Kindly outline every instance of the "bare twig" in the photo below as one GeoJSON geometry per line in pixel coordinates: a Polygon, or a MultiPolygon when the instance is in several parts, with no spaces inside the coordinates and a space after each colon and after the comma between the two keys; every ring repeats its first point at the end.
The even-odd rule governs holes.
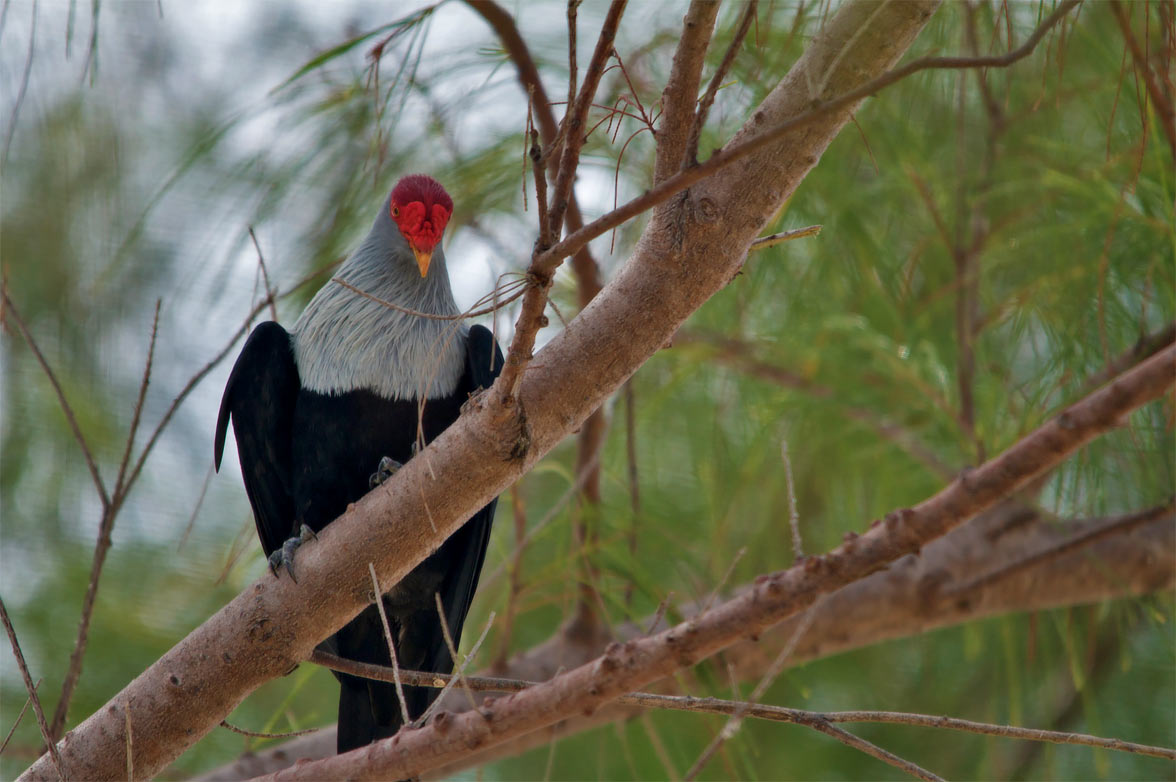
{"type": "Polygon", "coordinates": [[[252,225],[249,225],[248,232],[257,253],[258,262],[263,281],[263,285],[266,293],[266,297],[269,301],[272,321],[278,322],[278,316],[276,308],[275,296],[276,292],[271,284],[263,253],[252,225]]]}
{"type": "Polygon", "coordinates": [[[427,720],[440,706],[443,697],[456,683],[460,683],[468,698],[471,708],[476,708],[476,702],[473,697],[472,691],[466,683],[465,670],[476,655],[493,624],[496,614],[492,611],[489,616],[481,634],[466,656],[458,663],[458,654],[449,630],[444,613],[439,594],[434,593],[438,615],[442,630],[455,670],[437,697],[425,712],[418,720],[418,724],[424,724],[427,720]]]}
{"type": "Polygon", "coordinates": [[[129,701],[125,703],[124,710],[126,757],[127,780],[134,780],[133,745],[133,735],[131,713],[131,705],[129,701]]]}
{"type": "Polygon", "coordinates": [[[754,241],[750,246],[748,252],[766,249],[791,240],[818,235],[823,228],[821,224],[802,228],[789,230],[762,237],[754,241]]]}
{"type": "Polygon", "coordinates": [[[403,689],[397,657],[397,653],[383,603],[383,593],[380,588],[373,564],[369,561],[369,569],[374,591],[374,601],[377,606],[390,656],[394,676],[393,679],[401,712],[403,725],[408,725],[411,719],[409,715],[403,689]]]}
{"type": "Polygon", "coordinates": [[[903,771],[913,777],[931,782],[943,782],[942,778],[924,769],[917,765],[824,720],[817,719],[811,722],[800,723],[826,734],[851,747],[870,755],[903,771]]]}
{"type": "Polygon", "coordinates": [[[34,0],[31,12],[32,16],[27,55],[19,89],[10,114],[8,126],[5,136],[2,160],[7,164],[10,149],[15,133],[20,112],[28,87],[35,50],[35,42],[37,23],[37,14],[38,2],[34,0]]]}
{"type": "Polygon", "coordinates": [[[683,166],[689,166],[696,162],[701,133],[705,125],[710,108],[746,37],[756,16],[758,8],[758,0],[748,0],[738,26],[718,68],[713,75],[705,93],[698,103],[698,107],[691,126],[683,166]]]}
{"type": "Polygon", "coordinates": [[[161,300],[157,299],[155,306],[146,362],[142,375],[141,382],[123,455],[118,470],[113,492],[115,505],[121,505],[120,497],[123,493],[126,471],[133,446],[136,433],[141,420],[141,416],[147,390],[150,380],[154,354],[158,333],[158,328],[161,300]]]}
{"type": "Polygon", "coordinates": [[[789,502],[789,521],[793,546],[793,554],[796,559],[804,557],[802,536],[800,530],[800,522],[797,504],[794,480],[791,462],[789,455],[787,439],[781,438],[781,458],[785,469],[786,485],[789,502]]]}
{"type": "Polygon", "coordinates": [[[277,733],[256,732],[241,728],[226,721],[220,721],[220,726],[233,732],[247,737],[269,739],[292,738],[319,732],[323,728],[311,728],[293,731],[277,733]]]}
{"type": "Polygon", "coordinates": [[[46,744],[54,767],[60,779],[65,780],[60,754],[50,731],[36,689],[36,685],[32,680],[14,628],[2,598],[0,598],[0,617],[7,634],[33,708],[42,737],[46,744]]]}
{"type": "Polygon", "coordinates": [[[526,292],[529,284],[524,280],[517,280],[507,284],[504,288],[516,288],[503,299],[497,299],[497,290],[479,300],[479,303],[491,296],[495,296],[495,303],[490,306],[479,309],[475,309],[455,315],[442,315],[420,311],[398,305],[379,298],[356,287],[338,277],[333,277],[331,281],[363,297],[390,309],[426,319],[444,321],[458,321],[468,319],[495,312],[516,300],[526,292]]]}
{"type": "MultiPolygon", "coordinates": [[[[30,694],[27,698],[8,733],[0,744],[0,755],[2,755],[23,718],[32,700],[30,694]]],[[[38,688],[42,680],[39,678],[33,687],[34,692],[38,688]]]]}
{"type": "Polygon", "coordinates": [[[519,483],[514,483],[509,490],[512,510],[515,547],[511,557],[509,568],[509,582],[507,602],[502,631],[498,642],[499,648],[498,654],[491,668],[498,671],[505,670],[512,637],[514,618],[521,588],[521,573],[522,559],[525,548],[524,542],[526,531],[526,505],[519,483]]]}
{"type": "Polygon", "coordinates": [[[110,499],[100,475],[87,441],[80,428],[72,407],[69,403],[55,373],[52,370],[5,288],[2,292],[5,316],[15,322],[25,341],[37,360],[54,390],[61,408],[69,424],[75,439],[81,449],[94,484],[101,500],[104,511],[110,506],[110,499]]]}

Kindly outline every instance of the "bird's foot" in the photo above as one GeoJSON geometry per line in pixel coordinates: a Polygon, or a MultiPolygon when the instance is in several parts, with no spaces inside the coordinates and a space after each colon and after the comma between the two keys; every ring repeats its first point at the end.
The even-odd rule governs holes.
{"type": "Polygon", "coordinates": [[[382,484],[404,466],[404,465],[386,456],[381,458],[376,472],[369,477],[369,488],[373,489],[382,484]]]}
{"type": "Polygon", "coordinates": [[[268,559],[268,564],[275,577],[279,576],[279,569],[284,567],[293,581],[297,583],[293,567],[294,553],[305,542],[312,539],[318,539],[315,533],[307,524],[302,524],[299,531],[299,535],[287,539],[280,548],[272,552],[268,559]]]}

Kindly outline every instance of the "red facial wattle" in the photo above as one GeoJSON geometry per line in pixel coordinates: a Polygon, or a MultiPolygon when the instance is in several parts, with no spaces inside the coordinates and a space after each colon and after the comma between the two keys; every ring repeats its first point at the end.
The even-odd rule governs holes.
{"type": "Polygon", "coordinates": [[[433,251],[439,242],[452,213],[453,205],[452,199],[440,184],[434,178],[421,174],[404,176],[393,189],[390,200],[390,216],[407,242],[416,259],[422,277],[426,276],[433,251]]]}

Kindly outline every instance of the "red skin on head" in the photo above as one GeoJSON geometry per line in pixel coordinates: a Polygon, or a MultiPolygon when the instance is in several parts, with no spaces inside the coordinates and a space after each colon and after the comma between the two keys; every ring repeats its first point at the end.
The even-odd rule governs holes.
{"type": "Polygon", "coordinates": [[[414,174],[402,178],[393,189],[391,196],[390,216],[411,245],[424,252],[431,252],[442,236],[453,209],[452,199],[442,186],[434,178],[421,174],[414,174]]]}

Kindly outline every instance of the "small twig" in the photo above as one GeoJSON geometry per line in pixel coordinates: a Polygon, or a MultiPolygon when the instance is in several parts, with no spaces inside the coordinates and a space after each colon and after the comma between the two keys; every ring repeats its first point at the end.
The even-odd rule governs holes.
{"type": "Polygon", "coordinates": [[[145,366],[142,375],[141,382],[123,455],[118,470],[113,492],[115,505],[121,505],[121,500],[127,467],[140,421],[146,394],[150,380],[154,354],[158,333],[159,316],[161,305],[161,299],[157,299],[155,306],[151,331],[145,366]]]}
{"type": "Polygon", "coordinates": [[[233,725],[226,721],[222,720],[218,725],[240,735],[255,738],[271,739],[292,738],[317,732],[323,728],[311,728],[287,732],[277,733],[271,733],[250,731],[233,725]]]}
{"type": "Polygon", "coordinates": [[[207,469],[197,500],[190,515],[180,539],[177,545],[177,552],[182,550],[193,528],[199,512],[201,508],[214,473],[214,467],[210,464],[207,469]]]}
{"type": "MultiPolygon", "coordinates": [[[[31,696],[28,696],[8,733],[0,744],[0,756],[4,752],[27,710],[32,701],[31,696]]],[[[42,680],[40,678],[33,686],[34,691],[38,688],[42,680]]]]}
{"type": "Polygon", "coordinates": [[[252,225],[247,229],[257,253],[260,270],[262,275],[264,288],[270,305],[271,315],[273,321],[278,322],[278,316],[274,297],[275,291],[271,284],[263,253],[252,225]]]}
{"type": "Polygon", "coordinates": [[[728,73],[757,13],[758,0],[750,0],[746,5],[742,18],[718,68],[713,75],[705,93],[699,102],[692,124],[683,161],[683,167],[695,164],[701,135],[709,112],[717,93],[728,73]]]}
{"type": "Polygon", "coordinates": [[[418,720],[418,724],[424,724],[427,720],[439,707],[446,693],[457,683],[461,683],[466,693],[472,708],[476,708],[476,703],[464,676],[465,670],[476,655],[493,624],[496,614],[492,611],[489,616],[481,634],[469,652],[458,666],[456,651],[452,643],[439,594],[434,592],[439,618],[447,644],[451,651],[451,658],[456,668],[449,680],[426,711],[418,720]]]}
{"type": "Polygon", "coordinates": [[[648,627],[645,632],[646,636],[650,636],[660,623],[666,612],[670,601],[674,594],[671,590],[663,598],[660,602],[648,627]]]}
{"type": "Polygon", "coordinates": [[[133,737],[130,701],[127,701],[124,706],[125,737],[127,780],[134,780],[133,747],[133,737]]]}
{"type": "Polygon", "coordinates": [[[21,107],[27,92],[35,50],[35,40],[37,24],[37,14],[38,2],[34,0],[32,7],[32,17],[28,50],[25,65],[17,95],[11,112],[5,138],[2,160],[7,164],[10,149],[15,133],[21,107]]]}
{"type": "Polygon", "coordinates": [[[369,571],[373,585],[374,593],[374,601],[378,609],[386,639],[392,664],[393,678],[401,712],[403,725],[409,724],[410,720],[401,680],[396,650],[382,599],[383,594],[379,586],[373,564],[369,561],[369,571]]]}
{"type": "Polygon", "coordinates": [[[432,320],[447,321],[458,321],[468,319],[495,312],[516,300],[525,293],[529,285],[528,280],[514,281],[507,286],[518,288],[505,298],[498,300],[491,306],[454,315],[441,315],[424,312],[400,306],[379,298],[356,287],[338,277],[334,277],[330,280],[363,297],[388,308],[407,314],[432,320]]]}
{"type": "Polygon", "coordinates": [[[943,782],[942,778],[925,769],[847,731],[831,724],[824,720],[817,719],[811,722],[800,723],[826,734],[849,746],[872,756],[899,769],[916,778],[932,782],[943,782]]]}
{"type": "Polygon", "coordinates": [[[5,316],[15,322],[25,341],[34,355],[52,386],[57,397],[60,406],[83,453],[94,484],[100,498],[104,512],[111,503],[86,439],[82,433],[72,407],[69,403],[55,373],[51,368],[30,331],[20,315],[6,288],[2,292],[5,316]]]}
{"type": "Polygon", "coordinates": [[[41,734],[51,756],[52,762],[59,778],[64,782],[65,778],[61,758],[45,717],[36,689],[37,685],[32,680],[14,628],[2,598],[0,598],[0,616],[11,644],[14,656],[18,664],[29,697],[31,701],[41,734]]]}
{"type": "MultiPolygon", "coordinates": [[[[452,664],[457,666],[458,655],[444,612],[444,608],[441,602],[439,593],[434,592],[435,603],[442,633],[444,639],[450,655],[452,664]]],[[[476,702],[469,687],[463,687],[471,708],[476,708],[476,702]]],[[[455,678],[459,680],[463,678],[459,671],[455,678]]]]}
{"type": "Polygon", "coordinates": [[[747,547],[743,546],[737,551],[724,574],[717,583],[698,613],[700,615],[709,611],[720,592],[733,573],[735,568],[747,551],[747,547]]]}
{"type": "Polygon", "coordinates": [[[789,230],[761,237],[752,242],[748,249],[748,253],[769,248],[791,240],[818,235],[823,230],[823,225],[813,225],[807,227],[789,230]]]}
{"type": "Polygon", "coordinates": [[[799,559],[803,557],[803,543],[800,530],[799,519],[794,480],[791,462],[788,451],[788,440],[781,438],[781,456],[785,469],[786,485],[789,502],[789,521],[792,538],[794,558],[799,559]]]}
{"type": "Polygon", "coordinates": [[[517,611],[517,603],[521,589],[521,573],[522,559],[525,549],[524,541],[526,532],[526,505],[519,483],[514,483],[509,490],[512,510],[515,547],[511,557],[507,603],[502,631],[498,642],[499,646],[498,654],[491,668],[500,671],[505,669],[513,632],[514,617],[517,611]]]}

